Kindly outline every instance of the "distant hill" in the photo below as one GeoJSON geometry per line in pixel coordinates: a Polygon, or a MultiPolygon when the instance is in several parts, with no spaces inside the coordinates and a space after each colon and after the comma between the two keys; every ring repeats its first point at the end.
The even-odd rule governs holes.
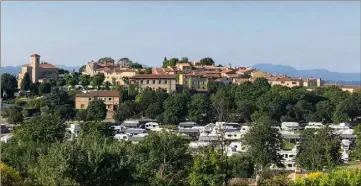
{"type": "MultiPolygon", "coordinates": [[[[5,67],[1,67],[0,72],[3,73],[8,73],[16,76],[21,70],[21,66],[3,66],[5,67]]],[[[71,72],[72,72],[74,69],[77,73],[80,67],[74,66],[74,67],[62,65],[55,65],[59,68],[67,70],[71,72]]]]}
{"type": "Polygon", "coordinates": [[[361,83],[361,73],[345,73],[333,72],[323,69],[302,70],[298,70],[292,67],[283,65],[265,64],[255,64],[257,65],[253,65],[253,67],[262,71],[267,72],[274,74],[284,74],[290,76],[300,77],[304,78],[311,77],[317,78],[321,78],[329,83],[335,83],[335,82],[347,85],[360,85],[361,83]]]}

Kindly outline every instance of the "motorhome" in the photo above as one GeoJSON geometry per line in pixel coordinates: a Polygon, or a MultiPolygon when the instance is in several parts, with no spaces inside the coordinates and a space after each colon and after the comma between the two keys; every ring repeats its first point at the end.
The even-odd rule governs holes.
{"type": "Polygon", "coordinates": [[[298,122],[282,122],[281,125],[281,129],[284,130],[297,130],[301,127],[300,126],[298,122]]]}
{"type": "Polygon", "coordinates": [[[145,127],[147,130],[158,129],[160,128],[158,123],[154,122],[149,122],[145,124],[145,127]]]}

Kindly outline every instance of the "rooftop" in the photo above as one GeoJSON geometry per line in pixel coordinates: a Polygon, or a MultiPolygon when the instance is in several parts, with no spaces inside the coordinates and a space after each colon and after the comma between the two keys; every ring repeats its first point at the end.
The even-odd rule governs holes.
{"type": "Polygon", "coordinates": [[[85,93],[76,94],[76,97],[120,97],[120,91],[109,90],[107,91],[93,91],[85,93]]]}
{"type": "Polygon", "coordinates": [[[130,79],[176,79],[176,75],[160,74],[139,74],[135,75],[131,77],[128,78],[130,79]]]}

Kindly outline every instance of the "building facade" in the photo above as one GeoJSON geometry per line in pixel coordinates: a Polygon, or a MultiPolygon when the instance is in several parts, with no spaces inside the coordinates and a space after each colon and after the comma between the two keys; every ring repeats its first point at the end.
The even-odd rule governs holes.
{"type": "Polygon", "coordinates": [[[88,108],[90,102],[96,99],[98,99],[103,100],[106,106],[107,110],[106,120],[107,119],[113,119],[113,117],[117,109],[120,102],[120,91],[116,91],[110,90],[112,91],[94,91],[83,93],[76,94],[75,103],[75,108],[78,109],[87,109],[87,106],[88,108]]]}
{"type": "Polygon", "coordinates": [[[197,89],[203,90],[208,88],[208,78],[205,77],[205,76],[198,74],[179,74],[179,78],[178,80],[179,84],[186,88],[195,89],[199,90],[197,89]]]}
{"type": "Polygon", "coordinates": [[[18,88],[22,87],[21,86],[21,82],[24,77],[26,73],[28,74],[30,79],[32,83],[36,83],[40,81],[38,80],[49,78],[56,74],[58,70],[58,68],[51,64],[41,64],[40,61],[40,55],[36,54],[34,54],[30,56],[30,64],[28,64],[22,65],[21,70],[18,74],[18,88]]]}
{"type": "Polygon", "coordinates": [[[162,90],[168,93],[170,93],[176,91],[176,75],[167,75],[161,74],[157,75],[153,74],[138,74],[131,77],[129,77],[129,84],[136,85],[138,88],[140,92],[147,88],[147,87],[152,89],[153,90],[162,90]]]}

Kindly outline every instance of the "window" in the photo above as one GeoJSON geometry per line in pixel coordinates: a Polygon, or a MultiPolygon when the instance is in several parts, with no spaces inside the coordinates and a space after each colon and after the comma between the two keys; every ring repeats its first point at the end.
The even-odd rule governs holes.
{"type": "Polygon", "coordinates": [[[288,156],[291,158],[292,158],[295,156],[293,155],[288,156]]]}
{"type": "Polygon", "coordinates": [[[91,98],[87,99],[90,101],[93,99],[91,98]]]}
{"type": "Polygon", "coordinates": [[[113,98],[108,98],[109,101],[113,100],[111,99],[113,98]]]}
{"type": "Polygon", "coordinates": [[[164,80],[164,83],[167,84],[167,80],[164,80]]]}
{"type": "Polygon", "coordinates": [[[187,80],[186,82],[185,80],[185,84],[188,84],[187,80]]]}
{"type": "Polygon", "coordinates": [[[81,109],[85,108],[85,105],[83,104],[81,104],[80,108],[81,106],[81,109]]]}
{"type": "Polygon", "coordinates": [[[281,84],[284,84],[285,82],[286,81],[281,81],[281,84]]]}
{"type": "Polygon", "coordinates": [[[149,80],[146,80],[146,84],[149,84],[149,80]]]}
{"type": "Polygon", "coordinates": [[[292,164],[288,164],[288,167],[292,167],[292,164]]]}
{"type": "Polygon", "coordinates": [[[297,84],[295,83],[297,82],[292,82],[293,85],[297,84]]]}
{"type": "Polygon", "coordinates": [[[153,84],[155,84],[155,80],[153,80],[153,84]]]}
{"type": "Polygon", "coordinates": [[[161,84],[161,80],[158,80],[158,84],[161,84]]]}
{"type": "Polygon", "coordinates": [[[143,84],[143,80],[140,80],[140,84],[143,84]]]}

